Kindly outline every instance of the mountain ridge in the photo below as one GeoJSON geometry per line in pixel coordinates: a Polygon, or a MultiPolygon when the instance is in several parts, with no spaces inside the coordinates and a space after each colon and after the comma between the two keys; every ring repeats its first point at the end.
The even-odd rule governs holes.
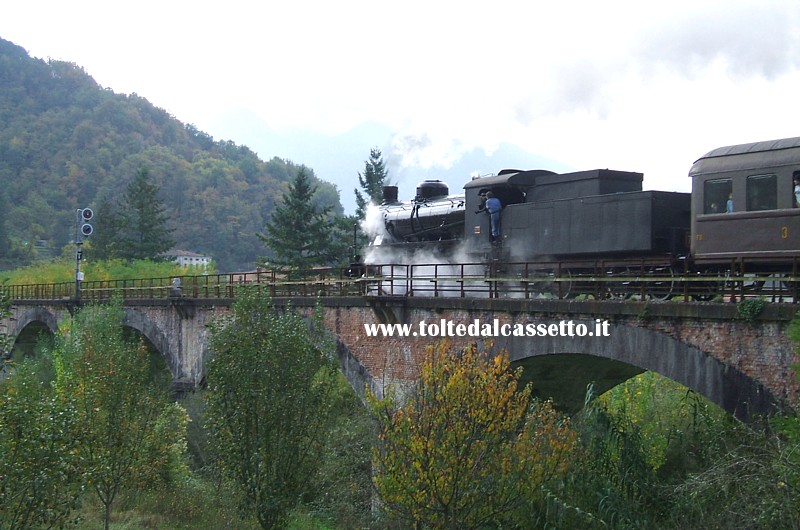
{"type": "MultiPolygon", "coordinates": [[[[222,271],[250,269],[267,250],[257,237],[299,166],[278,156],[264,162],[250,148],[227,141],[219,141],[190,124],[183,123],[135,93],[126,96],[101,87],[82,67],[69,62],[31,58],[22,47],[0,38],[0,201],[7,206],[0,211],[0,267],[9,268],[23,265],[37,258],[36,247],[46,247],[56,254],[73,239],[75,208],[93,207],[101,200],[118,201],[139,167],[146,167],[160,189],[160,196],[175,229],[173,236],[178,247],[213,256],[222,271]]],[[[318,189],[316,201],[341,215],[342,209],[334,186],[313,177],[318,189]]]]}

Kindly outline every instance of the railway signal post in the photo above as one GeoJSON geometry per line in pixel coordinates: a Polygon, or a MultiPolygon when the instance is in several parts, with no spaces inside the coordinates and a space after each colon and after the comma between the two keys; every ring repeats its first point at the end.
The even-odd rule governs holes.
{"type": "Polygon", "coordinates": [[[85,239],[93,233],[93,227],[89,222],[94,216],[93,212],[90,208],[76,209],[76,231],[75,235],[76,253],[75,297],[75,303],[79,305],[81,296],[80,287],[83,280],[83,274],[80,269],[80,265],[82,258],[82,245],[85,239]]]}

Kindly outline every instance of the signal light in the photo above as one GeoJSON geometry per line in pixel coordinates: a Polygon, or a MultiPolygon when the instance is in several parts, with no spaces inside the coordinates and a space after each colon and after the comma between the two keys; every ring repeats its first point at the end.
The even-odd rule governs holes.
{"type": "Polygon", "coordinates": [[[93,210],[89,208],[77,209],[78,216],[77,217],[77,242],[79,243],[83,241],[83,239],[89,236],[93,233],[93,226],[87,222],[94,218],[93,210]]]}

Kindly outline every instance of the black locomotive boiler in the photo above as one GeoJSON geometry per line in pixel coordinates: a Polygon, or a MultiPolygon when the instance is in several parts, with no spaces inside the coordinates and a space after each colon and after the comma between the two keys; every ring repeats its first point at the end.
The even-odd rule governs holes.
{"type": "Polygon", "coordinates": [[[431,244],[451,242],[463,239],[465,202],[463,195],[450,196],[448,186],[440,180],[426,180],[418,185],[415,198],[411,201],[399,202],[398,197],[397,186],[384,186],[384,203],[379,207],[384,230],[373,243],[386,246],[402,246],[406,248],[429,248],[431,244]]]}

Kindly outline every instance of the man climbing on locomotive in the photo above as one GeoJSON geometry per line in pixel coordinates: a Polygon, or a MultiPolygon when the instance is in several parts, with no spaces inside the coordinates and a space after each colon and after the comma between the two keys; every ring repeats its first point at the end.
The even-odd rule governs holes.
{"type": "Polygon", "coordinates": [[[494,243],[501,241],[501,218],[502,202],[490,191],[486,191],[486,211],[490,214],[491,236],[491,241],[494,243]]]}

